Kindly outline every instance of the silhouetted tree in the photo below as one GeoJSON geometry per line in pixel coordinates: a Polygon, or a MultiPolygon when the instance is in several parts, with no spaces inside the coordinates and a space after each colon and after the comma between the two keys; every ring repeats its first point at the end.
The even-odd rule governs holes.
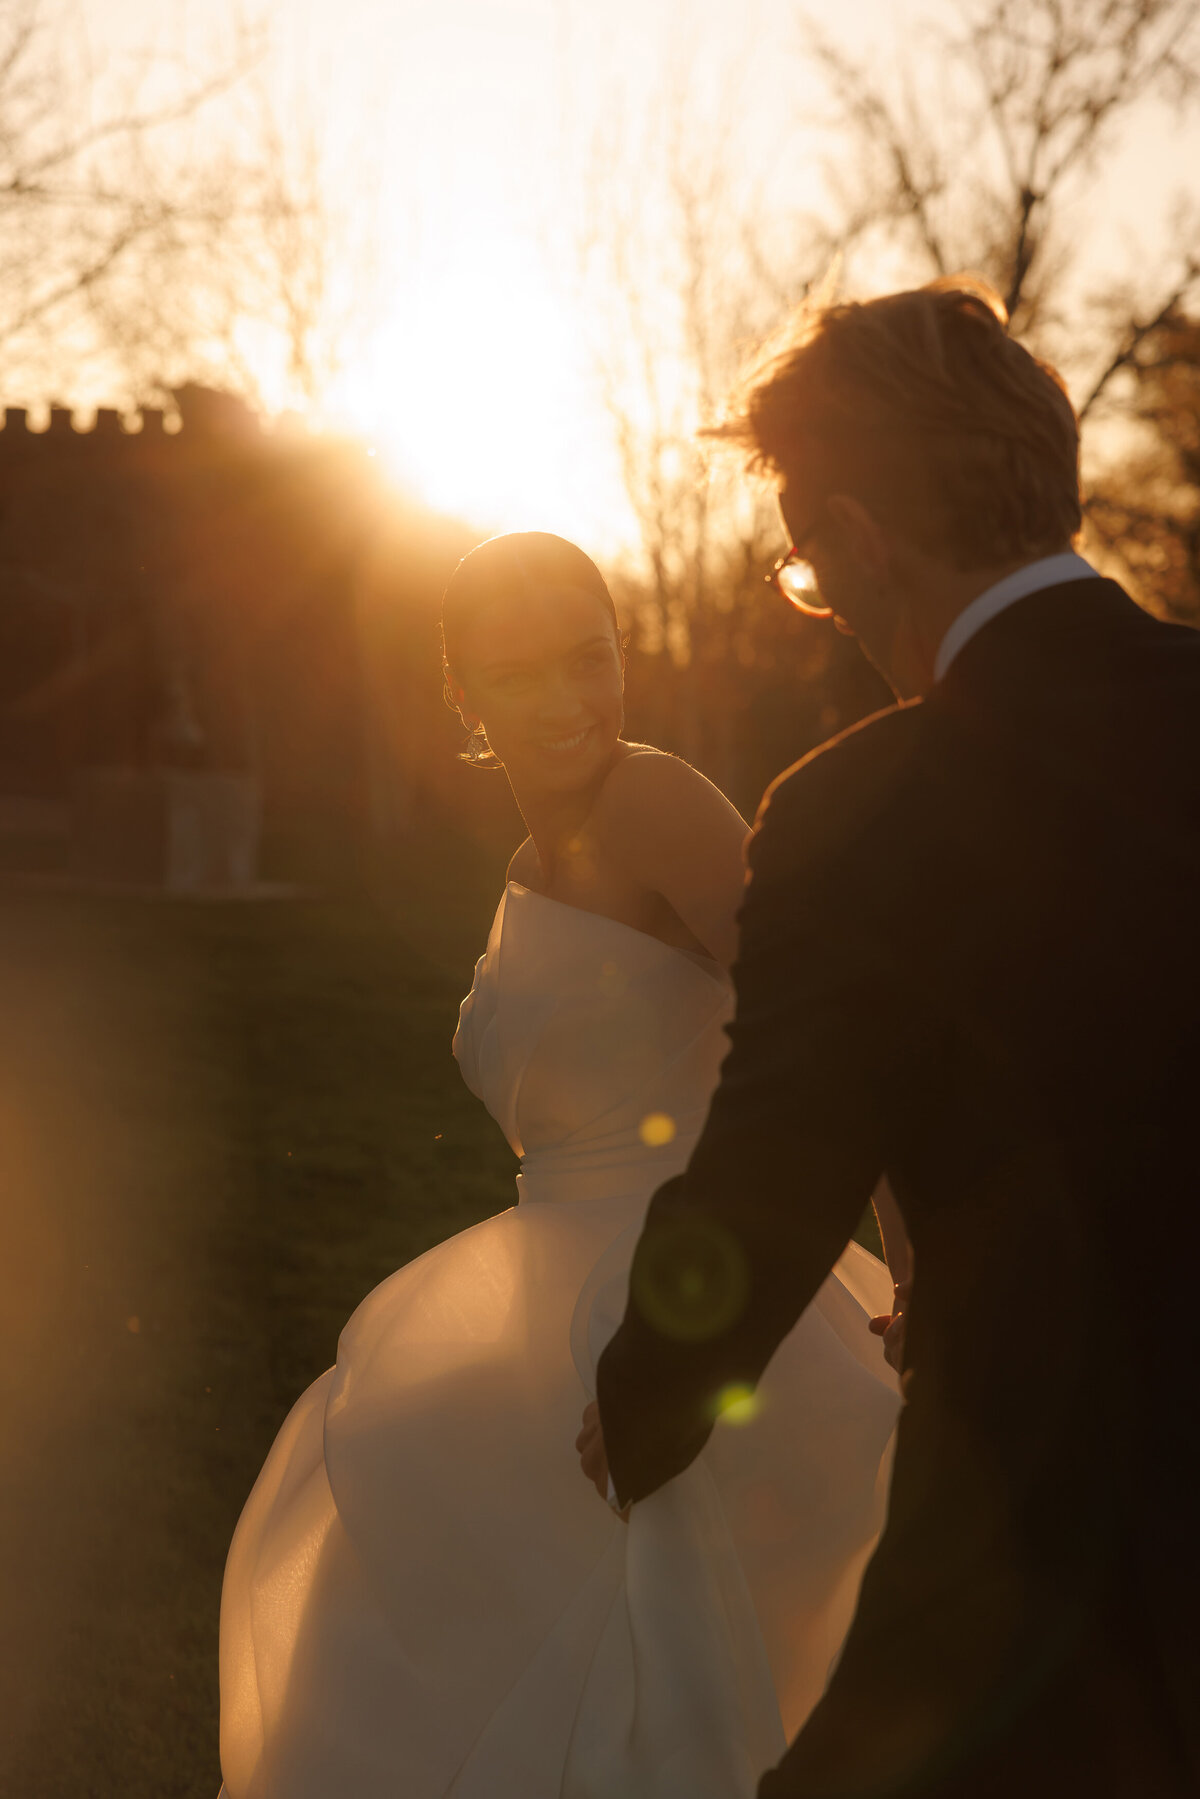
{"type": "Polygon", "coordinates": [[[255,76],[268,44],[263,26],[242,24],[207,47],[147,43],[135,54],[96,61],[66,0],[0,0],[0,374],[7,396],[70,391],[84,381],[130,403],[196,378],[257,393],[266,339],[280,345],[287,385],[299,400],[311,398],[333,328],[328,293],[332,234],[318,169],[315,139],[293,118],[285,137],[255,76]]]}
{"type": "MultiPolygon", "coordinates": [[[[779,297],[759,272],[769,234],[752,167],[740,143],[735,73],[718,118],[700,117],[691,94],[689,64],[682,60],[669,87],[637,122],[617,103],[605,109],[585,183],[581,259],[595,331],[594,358],[601,392],[612,424],[624,485],[638,527],[640,555],[618,574],[618,587],[634,629],[634,646],[650,663],[630,672],[637,726],[688,757],[729,790],[748,789],[760,772],[747,740],[745,713],[761,676],[770,679],[782,643],[763,587],[763,572],[782,551],[782,532],[772,495],[749,484],[730,459],[710,456],[697,434],[721,406],[749,346],[776,322],[779,297]],[[747,752],[755,774],[742,775],[747,752]]],[[[796,274],[788,299],[798,301],[815,263],[796,274]]],[[[813,644],[796,641],[798,653],[828,662],[813,644]]]]}
{"type": "Polygon", "coordinates": [[[1095,541],[1107,551],[1140,599],[1154,612],[1200,626],[1200,319],[1175,312],[1141,337],[1123,372],[1128,388],[1125,406],[1138,428],[1136,446],[1095,481],[1088,503],[1088,523],[1095,541]]]}
{"type": "Polygon", "coordinates": [[[1176,225],[1152,265],[1105,287],[1082,270],[1089,234],[1079,226],[1085,203],[1102,201],[1106,176],[1134,109],[1156,99],[1182,108],[1200,93],[1200,14],[1190,0],[959,0],[953,25],[929,25],[919,40],[922,52],[890,75],[845,53],[814,22],[803,22],[803,44],[824,77],[835,107],[835,153],[828,168],[835,201],[825,228],[825,252],[843,257],[852,272],[883,259],[914,281],[973,269],[988,278],[1005,300],[1015,332],[1036,342],[1074,379],[1080,416],[1091,418],[1146,336],[1200,291],[1200,205],[1194,191],[1178,198],[1176,225]]]}

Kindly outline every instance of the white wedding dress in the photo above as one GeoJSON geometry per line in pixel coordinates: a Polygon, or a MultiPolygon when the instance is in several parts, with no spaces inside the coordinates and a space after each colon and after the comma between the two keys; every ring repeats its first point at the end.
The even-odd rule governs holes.
{"type": "Polygon", "coordinates": [[[221,1754],[227,1799],[746,1799],[819,1697],[853,1611],[859,1579],[881,1524],[898,1394],[866,1318],[891,1306],[886,1268],[853,1243],[768,1369],[756,1403],[723,1417],[698,1462],[620,1521],[582,1478],[573,1444],[599,1352],[623,1313],[628,1266],[646,1203],[658,1183],[686,1165],[724,1056],[732,989],[719,967],[625,926],[509,884],[453,1041],[462,1072],[522,1158],[518,1204],[405,1265],[365,1298],[340,1335],[337,1365],[307,1389],[286,1420],[244,1509],[227,1560],[221,1615],[221,1754]]]}

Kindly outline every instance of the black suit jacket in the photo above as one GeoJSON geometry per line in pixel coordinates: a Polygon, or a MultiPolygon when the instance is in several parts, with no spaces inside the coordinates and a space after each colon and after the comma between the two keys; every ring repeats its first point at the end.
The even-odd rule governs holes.
{"type": "Polygon", "coordinates": [[[925,1792],[1004,1760],[1006,1785],[1055,1763],[1050,1740],[1095,1693],[1089,1666],[1117,1667],[1127,1742],[1098,1754],[1099,1773],[1128,1751],[1137,1766],[1200,1769],[1193,1728],[1200,1704],[1193,1456],[1200,1143],[1200,635],[1151,620],[1109,581],[1082,580],[1019,600],[969,641],[929,697],[871,718],[779,778],[767,795],[752,839],[729,1057],[688,1171],[655,1194],[635,1259],[627,1317],[599,1363],[597,1397],[619,1499],[641,1498],[687,1465],[707,1441],[721,1388],[754,1381],[832,1267],[882,1172],[900,1200],[916,1255],[907,1352],[912,1375],[899,1433],[888,1526],[862,1586],[858,1614],[829,1691],[785,1761],[779,1793],[925,1792]]]}

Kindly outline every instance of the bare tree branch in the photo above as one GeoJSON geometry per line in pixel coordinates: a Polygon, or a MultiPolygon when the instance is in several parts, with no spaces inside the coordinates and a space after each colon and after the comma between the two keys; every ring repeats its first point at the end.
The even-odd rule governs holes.
{"type": "Polygon", "coordinates": [[[38,193],[44,196],[56,191],[47,187],[44,178],[58,168],[74,169],[94,152],[117,140],[140,138],[193,117],[200,111],[241,83],[260,58],[260,51],[240,58],[205,82],[193,86],[168,105],[104,119],[80,133],[64,137],[50,149],[13,169],[0,184],[0,196],[26,197],[38,193]]]}
{"type": "Polygon", "coordinates": [[[877,85],[811,19],[801,22],[808,53],[825,77],[849,127],[860,143],[878,156],[891,179],[872,204],[861,206],[851,228],[858,237],[872,224],[889,219],[910,219],[929,260],[937,274],[949,273],[950,262],[942,234],[935,221],[934,208],[947,185],[934,144],[926,134],[907,128],[877,85]]]}
{"type": "Polygon", "coordinates": [[[232,366],[235,320],[241,314],[272,312],[291,341],[294,384],[302,387],[299,316],[317,301],[301,287],[318,260],[318,232],[307,225],[315,201],[310,185],[283,182],[278,141],[246,114],[249,75],[262,59],[267,40],[261,27],[238,26],[231,47],[198,73],[180,59],[152,49],[125,67],[93,66],[61,0],[0,1],[0,310],[0,347],[7,386],[69,385],[68,363],[138,366],[145,384],[151,355],[178,369],[187,352],[223,339],[232,366]]]}
{"type": "Polygon", "coordinates": [[[910,235],[924,277],[972,267],[986,274],[1005,298],[1016,329],[1030,328],[1045,302],[1063,209],[1074,181],[1091,173],[1134,107],[1154,97],[1178,104],[1200,92],[1200,13],[1191,0],[959,0],[960,25],[934,30],[924,71],[925,108],[910,104],[902,111],[887,82],[837,49],[809,20],[802,21],[802,37],[836,104],[840,137],[857,155],[857,169],[836,188],[838,233],[845,246],[910,235]],[[974,106],[953,98],[972,90],[979,96],[974,106]]]}
{"type": "Polygon", "coordinates": [[[1091,414],[1116,375],[1122,370],[1135,364],[1142,345],[1177,315],[1193,289],[1200,281],[1200,257],[1193,256],[1188,259],[1183,272],[1153,316],[1145,320],[1131,319],[1122,341],[1098,376],[1077,410],[1081,423],[1091,414]]]}

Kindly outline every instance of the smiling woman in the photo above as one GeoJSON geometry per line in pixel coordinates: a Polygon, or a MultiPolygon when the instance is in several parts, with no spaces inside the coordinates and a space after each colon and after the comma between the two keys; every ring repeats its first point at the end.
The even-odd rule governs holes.
{"type": "Polygon", "coordinates": [[[587,778],[589,763],[602,772],[611,762],[623,724],[623,651],[617,614],[606,585],[592,560],[569,541],[547,533],[520,533],[499,537],[480,546],[457,567],[443,601],[443,642],[448,694],[471,734],[465,760],[503,766],[518,788],[557,782],[560,772],[576,785],[587,778]]]}
{"type": "Polygon", "coordinates": [[[564,904],[607,916],[678,949],[730,963],[734,948],[733,919],[742,893],[745,823],[721,792],[686,763],[622,736],[624,659],[617,612],[599,569],[577,546],[551,533],[512,533],[481,543],[456,567],[443,600],[446,691],[471,735],[466,760],[503,768],[530,834],[511,860],[510,878],[564,904]]]}

